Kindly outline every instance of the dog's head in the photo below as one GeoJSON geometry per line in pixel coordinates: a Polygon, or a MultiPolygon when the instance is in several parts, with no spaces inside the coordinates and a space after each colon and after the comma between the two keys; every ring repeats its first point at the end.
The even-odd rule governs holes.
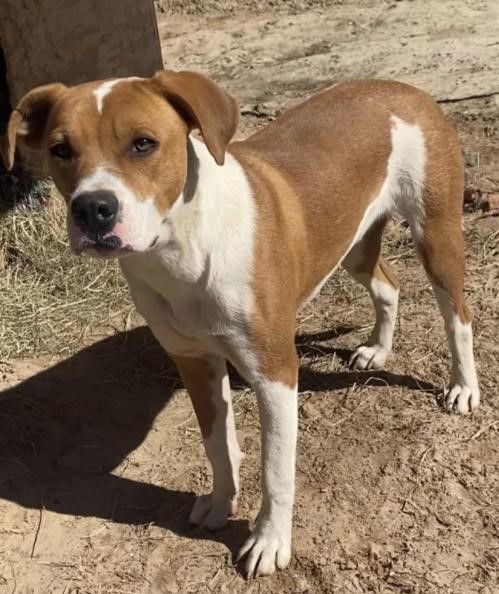
{"type": "Polygon", "coordinates": [[[12,113],[2,147],[3,158],[8,168],[12,167],[17,143],[43,151],[55,184],[67,202],[69,235],[73,250],[103,256],[117,256],[132,252],[144,252],[153,247],[161,233],[161,226],[169,210],[182,193],[186,181],[188,158],[188,135],[194,127],[200,130],[208,150],[219,165],[223,165],[226,146],[237,128],[238,112],[236,102],[213,82],[196,73],[163,71],[148,79],[121,79],[88,83],[72,87],[59,84],[52,84],[36,88],[25,95],[12,113]]]}

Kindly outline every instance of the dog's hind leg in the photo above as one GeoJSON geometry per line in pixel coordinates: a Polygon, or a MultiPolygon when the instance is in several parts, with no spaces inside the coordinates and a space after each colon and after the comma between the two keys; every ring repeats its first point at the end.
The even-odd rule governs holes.
{"type": "Polygon", "coordinates": [[[365,287],[369,293],[373,302],[376,314],[376,321],[370,337],[367,343],[358,347],[350,357],[350,364],[355,370],[373,369],[382,368],[391,349],[398,304],[398,281],[380,256],[382,235],[386,220],[381,220],[374,223],[365,234],[351,249],[343,261],[343,265],[353,278],[365,287]]]}
{"type": "Polygon", "coordinates": [[[428,198],[432,203],[421,229],[413,228],[413,233],[418,253],[432,285],[444,322],[452,358],[451,379],[444,396],[444,404],[447,410],[464,414],[472,411],[478,407],[480,400],[480,395],[473,353],[473,339],[470,314],[464,299],[464,276],[465,266],[464,245],[461,224],[462,192],[458,201],[445,200],[428,198]],[[445,210],[436,204],[446,204],[445,210]]]}
{"type": "MultiPolygon", "coordinates": [[[[425,143],[419,151],[426,156],[426,165],[420,174],[418,183],[412,182],[412,191],[400,195],[399,210],[409,223],[417,251],[432,285],[444,322],[452,358],[451,379],[444,398],[446,409],[464,414],[478,408],[480,396],[473,353],[473,340],[470,315],[464,300],[464,284],[465,260],[462,224],[463,191],[464,181],[463,163],[457,134],[447,122],[435,119],[429,124],[431,131],[426,134],[425,143]]],[[[417,144],[417,138],[413,138],[413,144],[417,144]]]]}

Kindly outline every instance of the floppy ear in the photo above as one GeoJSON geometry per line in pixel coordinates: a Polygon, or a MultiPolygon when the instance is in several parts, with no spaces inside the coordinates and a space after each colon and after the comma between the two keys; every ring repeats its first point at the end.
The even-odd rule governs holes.
{"type": "Polygon", "coordinates": [[[152,80],[158,89],[173,106],[177,108],[184,117],[191,128],[199,128],[209,151],[214,158],[218,165],[223,165],[226,147],[236,131],[239,118],[239,110],[236,101],[211,80],[195,72],[183,71],[179,72],[167,71],[158,71],[152,80]]]}
{"type": "Polygon", "coordinates": [[[38,87],[27,93],[21,100],[10,116],[5,135],[0,146],[0,152],[6,167],[9,171],[13,167],[17,142],[33,149],[40,149],[42,145],[46,124],[51,110],[56,101],[68,89],[65,85],[57,83],[38,87]]]}

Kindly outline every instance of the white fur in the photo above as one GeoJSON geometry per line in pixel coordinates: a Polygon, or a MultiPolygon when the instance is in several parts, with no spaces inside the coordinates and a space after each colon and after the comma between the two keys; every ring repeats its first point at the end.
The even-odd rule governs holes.
{"type": "MultiPolygon", "coordinates": [[[[359,227],[351,247],[352,252],[368,230],[377,220],[389,216],[396,211],[407,219],[416,237],[421,237],[424,218],[424,206],[422,198],[422,190],[424,185],[426,152],[423,134],[419,126],[408,123],[395,116],[391,116],[391,138],[392,148],[387,165],[387,175],[378,196],[368,207],[359,227]]],[[[356,369],[382,368],[391,349],[398,304],[398,290],[390,285],[370,276],[357,275],[351,270],[355,278],[367,288],[373,301],[376,312],[376,323],[368,343],[357,348],[350,359],[350,364],[356,369]]]]}
{"type": "MultiPolygon", "coordinates": [[[[189,197],[181,195],[170,211],[157,247],[147,254],[138,254],[121,259],[120,263],[129,283],[136,306],[146,319],[155,335],[167,351],[188,356],[204,356],[209,353],[228,358],[251,383],[257,392],[262,424],[263,496],[262,509],[254,532],[241,551],[241,555],[248,553],[247,568],[249,574],[267,574],[288,564],[291,553],[291,531],[297,422],[297,391],[281,384],[267,381],[260,375],[255,358],[247,341],[247,327],[253,306],[251,286],[252,274],[255,208],[249,184],[241,167],[231,155],[227,153],[224,167],[217,166],[203,144],[191,139],[199,164],[195,192],[189,197]]],[[[218,395],[219,411],[212,436],[206,442],[206,451],[213,465],[215,482],[213,494],[197,500],[190,519],[214,527],[222,526],[235,505],[235,498],[227,493],[237,492],[239,455],[230,408],[222,409],[230,402],[228,381],[225,375],[218,395]]]]}
{"type": "MultiPolygon", "coordinates": [[[[99,167],[81,180],[71,196],[71,202],[82,193],[103,190],[112,191],[118,199],[120,211],[117,224],[108,235],[118,236],[122,241],[124,247],[136,251],[146,251],[154,240],[162,231],[162,218],[152,198],[138,196],[128,187],[123,179],[107,170],[106,167],[99,167]]],[[[81,239],[82,233],[75,225],[70,216],[69,221],[70,236],[74,248],[78,250],[78,243],[81,239]]]]}
{"type": "Polygon", "coordinates": [[[392,115],[392,150],[388,164],[388,190],[394,199],[396,211],[409,222],[413,235],[416,240],[422,237],[425,212],[422,192],[425,182],[426,150],[423,132],[417,124],[410,124],[392,115]]]}
{"type": "Polygon", "coordinates": [[[424,207],[422,199],[422,189],[424,184],[426,152],[423,134],[420,127],[406,122],[396,116],[391,116],[391,136],[392,148],[387,166],[387,174],[380,191],[367,208],[358,227],[354,237],[344,255],[331,271],[324,277],[306,300],[307,303],[316,296],[353,247],[361,241],[367,232],[375,222],[396,212],[407,219],[417,237],[421,237],[424,218],[424,207]]]}
{"type": "Polygon", "coordinates": [[[239,552],[238,559],[247,554],[246,567],[248,577],[272,574],[276,568],[282,568],[288,565],[291,555],[292,512],[294,497],[294,487],[297,429],[297,388],[291,388],[279,382],[272,382],[264,379],[256,384],[256,390],[260,415],[262,438],[262,472],[263,498],[255,529],[239,552]]]}
{"type": "Polygon", "coordinates": [[[213,530],[221,528],[227,523],[227,518],[237,512],[237,499],[239,491],[239,468],[242,455],[239,448],[235,428],[230,385],[225,360],[218,357],[209,357],[214,375],[213,379],[207,389],[207,397],[214,406],[216,415],[210,435],[204,440],[205,449],[213,470],[213,490],[211,494],[198,497],[190,515],[190,521],[213,530]]]}
{"type": "Polygon", "coordinates": [[[422,199],[422,190],[424,185],[425,173],[426,151],[423,132],[417,124],[410,124],[397,117],[391,115],[391,137],[392,147],[387,166],[387,175],[378,196],[368,207],[352,243],[354,245],[363,238],[374,222],[397,211],[400,215],[407,219],[413,229],[421,235],[421,228],[424,218],[424,205],[422,199]]]}
{"type": "Polygon", "coordinates": [[[390,351],[392,347],[392,341],[397,312],[398,298],[399,290],[390,285],[373,277],[371,277],[369,291],[374,302],[377,315],[377,319],[371,340],[385,349],[390,351]]]}
{"type": "Polygon", "coordinates": [[[102,84],[93,91],[94,97],[95,95],[97,105],[97,109],[100,114],[102,113],[103,105],[104,98],[110,93],[112,89],[116,84],[123,79],[114,79],[102,83],[102,84]]]}
{"type": "Polygon", "coordinates": [[[23,120],[19,125],[17,131],[17,135],[20,136],[26,136],[31,132],[30,127],[27,121],[23,120]]]}
{"type": "Polygon", "coordinates": [[[125,78],[121,78],[109,80],[104,82],[96,88],[93,93],[96,99],[98,114],[102,114],[103,105],[105,97],[110,93],[115,85],[121,82],[125,81],[136,80],[140,80],[140,77],[129,77],[125,78]]]}
{"type": "Polygon", "coordinates": [[[368,369],[378,369],[384,366],[386,359],[392,348],[392,343],[398,307],[398,289],[374,277],[370,276],[363,279],[359,279],[369,292],[375,307],[376,315],[376,322],[368,343],[357,348],[350,358],[349,364],[355,369],[363,370],[368,369]]]}
{"type": "Polygon", "coordinates": [[[474,410],[480,405],[480,394],[473,353],[473,337],[470,323],[464,324],[452,309],[449,300],[448,294],[439,287],[434,285],[434,291],[445,323],[445,327],[452,356],[452,365],[450,382],[445,394],[445,407],[450,411],[455,409],[458,413],[465,414],[474,410]]]}
{"type": "MultiPolygon", "coordinates": [[[[250,353],[246,343],[245,332],[253,306],[251,286],[252,276],[255,208],[248,181],[239,163],[228,153],[223,166],[217,165],[203,143],[191,138],[199,164],[195,189],[192,196],[181,195],[171,209],[161,227],[160,237],[155,248],[146,254],[135,254],[119,261],[129,282],[136,305],[165,349],[173,353],[190,356],[206,353],[218,354],[230,359],[233,352],[250,353]]],[[[241,356],[241,361],[232,361],[240,370],[244,360],[246,365],[242,372],[247,377],[256,373],[253,365],[254,357],[241,356]]]]}

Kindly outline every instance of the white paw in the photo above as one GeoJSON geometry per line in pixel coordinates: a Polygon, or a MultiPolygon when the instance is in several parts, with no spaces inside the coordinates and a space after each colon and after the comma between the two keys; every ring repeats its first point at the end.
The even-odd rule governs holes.
{"type": "Polygon", "coordinates": [[[227,523],[228,518],[236,513],[237,509],[237,503],[236,499],[224,498],[217,498],[212,494],[199,496],[196,500],[189,517],[189,522],[211,530],[217,530],[223,528],[227,523]]]}
{"type": "Polygon", "coordinates": [[[389,352],[388,350],[380,345],[366,346],[368,345],[362,345],[357,348],[349,359],[349,365],[355,370],[360,370],[379,369],[383,367],[389,352]]]}
{"type": "Polygon", "coordinates": [[[460,414],[467,414],[478,408],[480,401],[480,395],[478,386],[471,387],[462,381],[460,382],[451,382],[444,395],[444,404],[446,409],[450,412],[456,412],[460,414]]]}
{"type": "Polygon", "coordinates": [[[273,574],[277,568],[282,569],[288,565],[291,557],[291,526],[289,521],[289,527],[278,528],[268,520],[259,520],[253,532],[241,548],[237,557],[237,562],[247,554],[245,566],[246,573],[248,578],[256,577],[273,574]]]}

